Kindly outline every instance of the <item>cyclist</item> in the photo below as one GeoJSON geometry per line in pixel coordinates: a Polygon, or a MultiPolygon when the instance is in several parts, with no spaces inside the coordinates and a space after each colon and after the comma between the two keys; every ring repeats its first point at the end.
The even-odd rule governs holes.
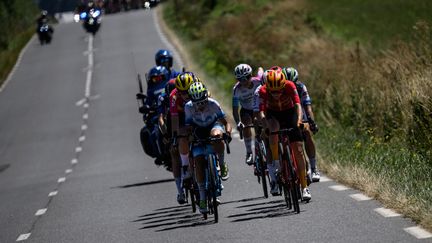
{"type": "Polygon", "coordinates": [[[286,79],[292,81],[296,86],[301,102],[303,117],[303,123],[308,124],[303,131],[305,143],[305,149],[311,166],[312,180],[314,182],[318,182],[320,179],[320,174],[317,168],[316,163],[316,155],[315,144],[312,135],[318,133],[318,127],[314,119],[314,115],[312,109],[312,102],[305,84],[298,80],[298,72],[295,68],[291,67],[287,67],[282,69],[286,77],[286,79]]]}
{"type": "MultiPolygon", "coordinates": [[[[304,160],[302,136],[299,128],[302,123],[302,112],[299,97],[294,83],[290,82],[286,80],[281,68],[276,66],[266,71],[264,75],[265,79],[265,84],[259,89],[260,107],[259,117],[263,122],[264,128],[268,129],[272,132],[277,131],[282,127],[295,129],[289,134],[290,144],[293,147],[294,155],[297,161],[299,177],[302,188],[302,197],[306,200],[311,200],[311,195],[306,180],[305,160],[304,160]]],[[[269,135],[269,148],[271,152],[272,161],[267,164],[270,177],[271,195],[279,195],[279,189],[276,182],[276,171],[280,169],[278,149],[278,135],[269,135]]]]}
{"type": "MultiPolygon", "coordinates": [[[[193,131],[195,135],[201,138],[212,137],[222,137],[225,132],[229,137],[231,133],[231,125],[227,122],[225,113],[224,112],[217,101],[208,97],[208,91],[202,82],[196,82],[190,85],[188,92],[191,100],[185,104],[185,124],[188,128],[189,133],[193,131]]],[[[204,168],[206,164],[204,156],[204,149],[201,147],[195,147],[192,152],[196,167],[195,174],[200,196],[199,205],[199,209],[202,214],[208,212],[204,181],[204,168]]],[[[229,177],[228,168],[227,164],[224,160],[224,152],[225,148],[223,142],[219,141],[211,145],[218,156],[221,170],[221,179],[226,181],[229,177]]]]}
{"type": "Polygon", "coordinates": [[[185,179],[190,178],[190,174],[188,170],[189,162],[189,150],[187,132],[185,125],[185,118],[184,105],[190,100],[188,90],[191,84],[198,81],[197,77],[191,72],[186,72],[179,74],[175,80],[175,88],[169,95],[169,115],[172,137],[179,135],[178,140],[178,149],[173,147],[170,152],[172,160],[173,172],[177,189],[178,191],[177,200],[179,204],[184,204],[186,201],[182,186],[182,180],[185,179]]]}
{"type": "Polygon", "coordinates": [[[176,78],[180,73],[174,70],[173,67],[173,57],[170,51],[164,49],[160,49],[155,55],[155,61],[157,66],[164,66],[168,71],[170,79],[171,78],[176,78]]]}
{"type": "Polygon", "coordinates": [[[237,131],[243,130],[245,147],[246,147],[246,157],[245,161],[247,165],[253,165],[252,142],[252,133],[250,127],[244,129],[244,124],[249,125],[253,123],[253,116],[254,92],[259,85],[260,85],[263,72],[263,70],[260,66],[256,77],[252,77],[252,69],[250,65],[246,64],[240,64],[235,67],[234,72],[237,82],[234,86],[233,91],[232,107],[234,119],[237,125],[237,131]],[[239,112],[240,105],[241,107],[239,112]]]}

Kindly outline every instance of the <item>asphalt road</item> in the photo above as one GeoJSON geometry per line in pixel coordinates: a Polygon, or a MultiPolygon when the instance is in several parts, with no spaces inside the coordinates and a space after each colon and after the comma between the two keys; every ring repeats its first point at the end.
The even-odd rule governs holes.
{"type": "Polygon", "coordinates": [[[170,173],[154,165],[153,160],[144,154],[139,144],[139,131],[142,125],[135,98],[137,90],[136,72],[143,74],[154,65],[154,53],[160,48],[171,48],[162,40],[154,22],[154,12],[141,10],[104,17],[102,29],[94,38],[87,35],[78,23],[62,23],[56,27],[53,44],[41,47],[35,39],[31,41],[10,81],[0,95],[0,242],[14,242],[18,240],[33,242],[322,242],[432,242],[431,238],[420,240],[403,230],[416,224],[402,216],[384,217],[374,210],[383,206],[373,200],[357,201],[349,195],[360,193],[350,188],[339,188],[337,183],[324,177],[322,182],[311,185],[312,202],[301,205],[301,214],[295,214],[285,209],[282,197],[263,198],[261,187],[256,181],[251,168],[244,164],[244,145],[236,138],[231,144],[231,154],[225,157],[230,167],[230,178],[224,185],[219,223],[213,224],[211,215],[206,222],[198,213],[193,214],[189,206],[179,206],[176,201],[176,189],[170,173]]]}

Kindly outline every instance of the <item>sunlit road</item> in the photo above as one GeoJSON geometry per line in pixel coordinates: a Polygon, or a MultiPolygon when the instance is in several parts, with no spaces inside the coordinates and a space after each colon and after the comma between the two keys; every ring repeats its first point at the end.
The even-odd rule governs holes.
{"type": "Polygon", "coordinates": [[[206,222],[199,213],[193,214],[189,206],[179,206],[176,201],[175,186],[170,173],[154,165],[153,160],[144,154],[139,143],[139,131],[143,123],[138,112],[135,97],[137,90],[136,73],[143,74],[154,65],[154,53],[160,48],[167,48],[155,26],[153,12],[141,10],[104,17],[101,31],[93,38],[88,36],[78,23],[63,23],[56,26],[53,44],[41,47],[36,40],[32,40],[12,78],[0,95],[0,242],[28,241],[33,242],[400,242],[431,242],[430,238],[421,240],[406,232],[405,228],[415,226],[413,222],[400,216],[385,217],[374,210],[383,206],[373,200],[358,201],[349,195],[360,193],[348,188],[338,187],[334,181],[324,180],[311,186],[312,202],[300,205],[301,213],[296,215],[287,210],[281,197],[262,198],[261,186],[257,183],[251,167],[244,165],[244,144],[235,138],[231,144],[231,154],[225,157],[229,164],[231,177],[224,185],[219,223],[213,224],[211,215],[206,222]]]}

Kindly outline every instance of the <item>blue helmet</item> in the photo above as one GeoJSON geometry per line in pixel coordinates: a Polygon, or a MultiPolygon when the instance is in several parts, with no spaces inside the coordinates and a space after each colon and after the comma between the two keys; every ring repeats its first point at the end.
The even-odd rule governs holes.
{"type": "Polygon", "coordinates": [[[165,66],[167,68],[171,68],[173,65],[173,57],[170,51],[162,49],[155,54],[155,59],[156,65],[160,66],[161,65],[165,66]]]}
{"type": "Polygon", "coordinates": [[[150,70],[148,74],[148,82],[159,83],[166,81],[169,79],[169,71],[163,66],[156,66],[151,69],[150,70]]]}

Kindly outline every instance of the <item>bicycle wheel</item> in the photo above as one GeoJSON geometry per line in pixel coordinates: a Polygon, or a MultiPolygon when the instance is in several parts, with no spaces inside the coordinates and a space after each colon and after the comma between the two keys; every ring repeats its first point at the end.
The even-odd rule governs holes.
{"type": "Polygon", "coordinates": [[[216,159],[214,155],[210,156],[209,155],[208,163],[209,161],[208,167],[209,165],[209,178],[208,176],[209,182],[208,186],[209,184],[208,192],[207,196],[209,200],[209,204],[208,205],[210,210],[214,215],[215,224],[216,223],[218,223],[218,204],[216,198],[217,200],[217,178],[216,159]]]}
{"type": "Polygon", "coordinates": [[[266,167],[264,162],[265,160],[266,153],[264,145],[262,144],[263,142],[261,141],[259,145],[259,150],[258,148],[259,153],[258,156],[259,164],[258,164],[260,172],[262,188],[263,188],[264,197],[267,198],[268,198],[268,189],[267,184],[265,167],[266,167]]]}
{"type": "Polygon", "coordinates": [[[298,192],[300,187],[297,174],[293,164],[292,155],[292,154],[288,147],[287,153],[286,156],[287,167],[289,175],[289,179],[288,181],[292,200],[291,200],[293,204],[295,213],[300,213],[299,199],[298,192]]]}

